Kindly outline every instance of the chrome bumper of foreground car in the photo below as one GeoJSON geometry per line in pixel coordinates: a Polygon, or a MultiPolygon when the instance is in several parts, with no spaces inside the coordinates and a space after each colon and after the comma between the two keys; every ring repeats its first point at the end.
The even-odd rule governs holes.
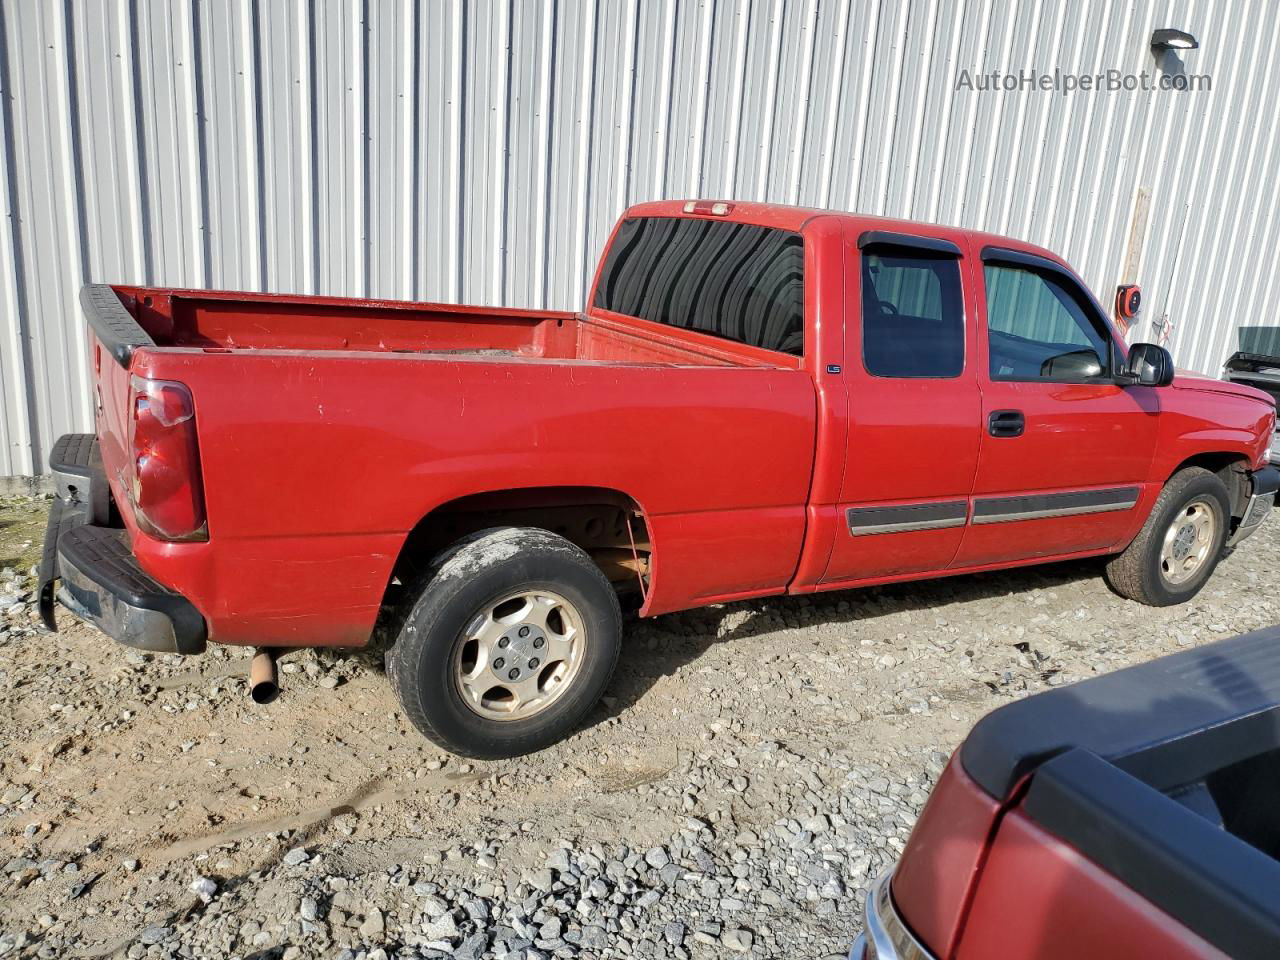
{"type": "Polygon", "coordinates": [[[850,954],[850,960],[935,960],[934,955],[924,948],[908,929],[895,908],[890,893],[890,879],[892,871],[888,871],[879,878],[868,892],[864,921],[864,933],[857,938],[850,954]]]}

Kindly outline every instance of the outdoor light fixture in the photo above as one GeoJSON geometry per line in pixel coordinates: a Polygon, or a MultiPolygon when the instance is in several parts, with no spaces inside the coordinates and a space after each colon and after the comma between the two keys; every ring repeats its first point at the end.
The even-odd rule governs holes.
{"type": "Polygon", "coordinates": [[[1151,38],[1150,45],[1155,50],[1186,50],[1198,48],[1198,41],[1192,34],[1180,30],[1168,28],[1154,30],[1151,38]]]}

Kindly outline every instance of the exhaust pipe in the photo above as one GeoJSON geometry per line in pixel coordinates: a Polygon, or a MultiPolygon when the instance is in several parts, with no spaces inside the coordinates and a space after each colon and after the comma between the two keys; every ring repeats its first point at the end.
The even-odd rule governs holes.
{"type": "Polygon", "coordinates": [[[274,701],[279,696],[279,687],[276,660],[279,651],[269,648],[258,648],[251,661],[250,667],[249,690],[251,698],[256,704],[265,705],[274,701]]]}

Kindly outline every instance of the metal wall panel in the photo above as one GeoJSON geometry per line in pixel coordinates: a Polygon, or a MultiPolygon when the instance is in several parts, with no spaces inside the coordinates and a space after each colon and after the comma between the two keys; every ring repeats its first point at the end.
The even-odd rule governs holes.
{"type": "Polygon", "coordinates": [[[1146,290],[1145,318],[1133,337],[1167,336],[1179,364],[1213,373],[1233,347],[1237,325],[1276,324],[1280,309],[1276,248],[1280,240],[1280,55],[1279,7],[1243,0],[1168,5],[1142,0],[521,0],[0,0],[0,430],[0,475],[39,473],[58,434],[90,427],[89,379],[76,291],[86,279],[575,308],[618,211],[642,199],[701,196],[786,202],[951,223],[1019,236],[1063,253],[1108,303],[1125,261],[1138,190],[1150,192],[1149,213],[1137,279],[1146,290]],[[959,70],[1159,71],[1147,40],[1162,25],[1194,32],[1202,46],[1181,56],[1186,71],[1213,76],[1209,92],[972,92],[955,89],[959,70]]]}

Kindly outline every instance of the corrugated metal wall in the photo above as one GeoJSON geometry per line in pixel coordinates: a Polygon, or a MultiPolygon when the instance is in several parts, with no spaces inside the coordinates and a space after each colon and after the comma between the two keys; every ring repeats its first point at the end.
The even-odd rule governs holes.
{"type": "Polygon", "coordinates": [[[0,238],[0,475],[39,473],[51,442],[63,431],[89,428],[88,374],[76,293],[83,280],[118,281],[567,307],[579,305],[595,257],[620,209],[640,199],[699,196],[780,201],[976,226],[1032,240],[1065,254],[1107,302],[1120,278],[1140,189],[1151,198],[1140,267],[1148,322],[1167,313],[1178,362],[1212,373],[1232,344],[1236,324],[1273,323],[1280,307],[1277,264],[1280,5],[1246,1],[1169,3],[978,0],[172,0],[0,0],[0,196],[6,216],[0,238]],[[1190,30],[1202,45],[1181,57],[1187,71],[1212,75],[1211,92],[980,92],[954,89],[961,69],[1159,72],[1147,39],[1163,25],[1190,30]]]}

